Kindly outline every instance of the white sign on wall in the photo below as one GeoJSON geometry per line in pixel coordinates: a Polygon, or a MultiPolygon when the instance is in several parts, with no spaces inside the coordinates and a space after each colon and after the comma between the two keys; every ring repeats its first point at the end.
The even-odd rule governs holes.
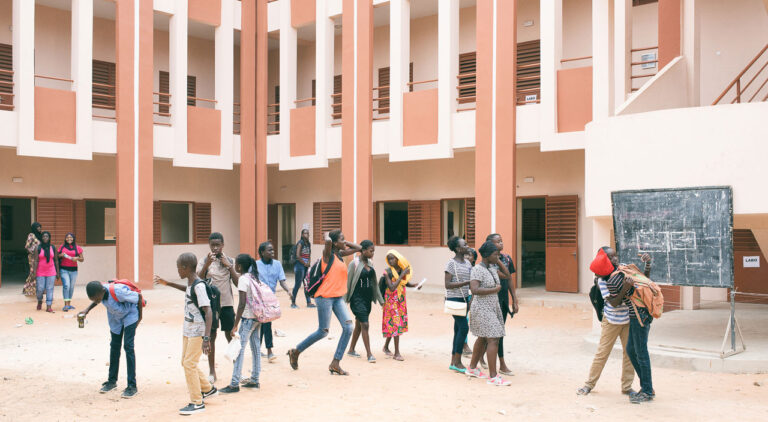
{"type": "Polygon", "coordinates": [[[759,268],[760,266],[760,257],[758,256],[744,256],[743,259],[743,267],[746,268],[759,268]]]}

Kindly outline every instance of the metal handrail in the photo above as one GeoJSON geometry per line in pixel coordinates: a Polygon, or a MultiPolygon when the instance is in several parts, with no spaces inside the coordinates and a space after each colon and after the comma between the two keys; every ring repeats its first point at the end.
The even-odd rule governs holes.
{"type": "Polygon", "coordinates": [[[581,56],[583,57],[579,57],[562,59],[560,61],[561,65],[563,63],[575,61],[591,59],[594,58],[591,56],[581,56]]]}
{"type": "Polygon", "coordinates": [[[188,100],[205,101],[203,102],[217,103],[217,101],[212,99],[201,98],[188,96],[187,98],[188,100]]]}
{"type": "Polygon", "coordinates": [[[414,86],[414,85],[430,83],[436,82],[439,80],[437,79],[433,79],[431,80],[420,81],[408,82],[407,85],[410,86],[414,86]]]}
{"type": "Polygon", "coordinates": [[[717,98],[711,105],[716,105],[727,93],[736,84],[736,96],[735,101],[739,104],[741,101],[741,95],[762,70],[765,68],[765,65],[758,71],[750,82],[741,90],[741,78],[757,61],[768,49],[768,44],[766,44],[758,53],[733,80],[717,98]]]}
{"type": "Polygon", "coordinates": [[[72,83],[75,82],[71,79],[69,79],[54,77],[48,76],[35,74],[34,77],[37,78],[53,80],[68,82],[72,83]]]}

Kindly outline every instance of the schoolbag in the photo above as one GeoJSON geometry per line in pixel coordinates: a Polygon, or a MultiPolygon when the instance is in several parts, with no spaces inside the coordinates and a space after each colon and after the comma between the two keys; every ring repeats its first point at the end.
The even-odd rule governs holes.
{"type": "Polygon", "coordinates": [[[274,293],[268,285],[262,282],[249,273],[250,283],[252,294],[247,300],[248,305],[255,318],[261,323],[271,322],[281,317],[281,311],[279,301],[274,293]]]}
{"type": "Polygon", "coordinates": [[[315,297],[317,291],[324,281],[335,260],[335,254],[331,252],[331,256],[325,270],[322,270],[322,257],[317,260],[312,266],[307,276],[304,281],[304,287],[307,294],[311,297],[315,297]]]}
{"type": "MultiPolygon", "coordinates": [[[[630,300],[633,305],[633,310],[637,316],[637,311],[636,307],[646,308],[649,313],[653,318],[657,319],[662,317],[664,300],[660,287],[654,282],[644,275],[635,264],[621,265],[617,271],[624,274],[625,279],[633,279],[635,288],[630,300]]],[[[638,314],[638,320],[640,319],[638,314]]]]}
{"type": "Polygon", "coordinates": [[[211,283],[211,279],[202,280],[199,279],[194,282],[191,288],[191,298],[194,305],[198,310],[203,318],[205,318],[205,313],[198,304],[197,296],[195,288],[198,284],[203,283],[205,286],[206,291],[210,304],[210,308],[212,311],[212,318],[211,331],[215,331],[218,326],[218,322],[221,309],[221,294],[219,289],[211,283]]]}
{"type": "MultiPolygon", "coordinates": [[[[141,295],[142,293],[141,289],[136,286],[135,284],[128,280],[124,279],[120,279],[116,280],[110,280],[108,284],[108,288],[110,295],[116,302],[120,302],[117,297],[115,293],[115,287],[114,289],[115,284],[118,284],[126,286],[131,290],[141,295]]],[[[147,300],[142,297],[142,307],[145,307],[147,304],[147,300]]]]}
{"type": "Polygon", "coordinates": [[[297,261],[297,253],[298,247],[297,249],[298,244],[294,244],[291,248],[290,250],[289,257],[289,266],[291,266],[291,267],[295,265],[297,261]]]}
{"type": "Polygon", "coordinates": [[[589,294],[590,300],[596,312],[598,320],[602,322],[603,318],[604,303],[604,299],[598,285],[598,280],[599,279],[595,278],[594,283],[590,290],[589,294]]]}

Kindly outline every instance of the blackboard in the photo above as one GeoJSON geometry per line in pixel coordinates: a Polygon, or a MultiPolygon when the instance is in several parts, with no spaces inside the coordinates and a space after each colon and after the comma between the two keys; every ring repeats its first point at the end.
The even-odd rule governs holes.
{"type": "Polygon", "coordinates": [[[653,258],[650,278],[659,283],[686,286],[719,287],[733,287],[733,220],[732,189],[728,187],[698,187],[693,188],[650,190],[620,191],[612,192],[613,221],[617,252],[622,263],[639,263],[638,254],[649,253],[653,258]]]}

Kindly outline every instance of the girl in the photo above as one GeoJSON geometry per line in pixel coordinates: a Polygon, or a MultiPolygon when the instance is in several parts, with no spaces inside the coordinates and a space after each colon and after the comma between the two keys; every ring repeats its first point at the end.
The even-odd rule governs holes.
{"type": "Polygon", "coordinates": [[[71,301],[73,294],[78,272],[78,262],[84,262],[84,257],[82,248],[76,244],[74,233],[67,233],[65,237],[65,241],[58,250],[58,256],[61,260],[59,264],[61,277],[63,288],[63,296],[64,304],[63,311],[74,310],[75,306],[71,306],[71,301]]]}
{"type": "MultiPolygon", "coordinates": [[[[465,256],[467,248],[465,240],[459,238],[455,236],[449,239],[447,243],[449,248],[456,255],[447,262],[445,270],[446,301],[450,301],[468,303],[470,294],[469,292],[470,276],[472,266],[465,256]]],[[[461,361],[461,357],[469,329],[467,315],[460,316],[453,315],[454,323],[454,331],[451,361],[449,369],[463,374],[466,370],[461,361]]]]}
{"type": "MultiPolygon", "coordinates": [[[[295,284],[292,293],[292,299],[291,308],[298,309],[298,305],[296,305],[296,299],[299,288],[303,287],[303,282],[309,270],[311,261],[311,243],[309,237],[309,230],[305,227],[301,232],[301,237],[296,245],[296,261],[294,265],[295,284]]],[[[307,307],[311,308],[315,307],[306,291],[304,291],[305,298],[307,302],[307,307]]]]}
{"type": "Polygon", "coordinates": [[[364,240],[361,244],[362,250],[358,258],[351,262],[348,268],[347,291],[345,301],[349,303],[356,320],[348,355],[355,357],[361,357],[354,349],[361,334],[366,351],[368,362],[375,364],[376,360],[371,351],[368,331],[369,325],[369,317],[373,302],[383,305],[384,301],[376,282],[376,273],[371,260],[374,255],[375,247],[372,241],[364,240]]]}
{"type": "Polygon", "coordinates": [[[38,221],[31,224],[31,231],[28,235],[25,245],[28,255],[29,273],[23,289],[23,294],[27,296],[34,296],[36,293],[36,280],[34,268],[35,255],[42,239],[42,226],[38,221]]]}
{"type": "Polygon", "coordinates": [[[416,283],[411,283],[412,269],[409,263],[401,254],[394,250],[389,250],[387,256],[388,268],[383,275],[386,285],[383,308],[382,331],[386,339],[383,351],[387,356],[392,356],[395,361],[404,361],[399,349],[399,336],[408,331],[408,323],[405,287],[415,287],[416,283]],[[395,352],[393,356],[389,350],[390,340],[394,337],[395,352]]]}
{"type": "Polygon", "coordinates": [[[58,260],[55,253],[55,249],[50,242],[51,234],[46,231],[41,234],[41,242],[36,251],[33,264],[33,273],[36,278],[37,304],[37,310],[41,310],[43,295],[45,293],[47,307],[45,312],[54,313],[52,307],[54,284],[60,273],[58,260]]]}

